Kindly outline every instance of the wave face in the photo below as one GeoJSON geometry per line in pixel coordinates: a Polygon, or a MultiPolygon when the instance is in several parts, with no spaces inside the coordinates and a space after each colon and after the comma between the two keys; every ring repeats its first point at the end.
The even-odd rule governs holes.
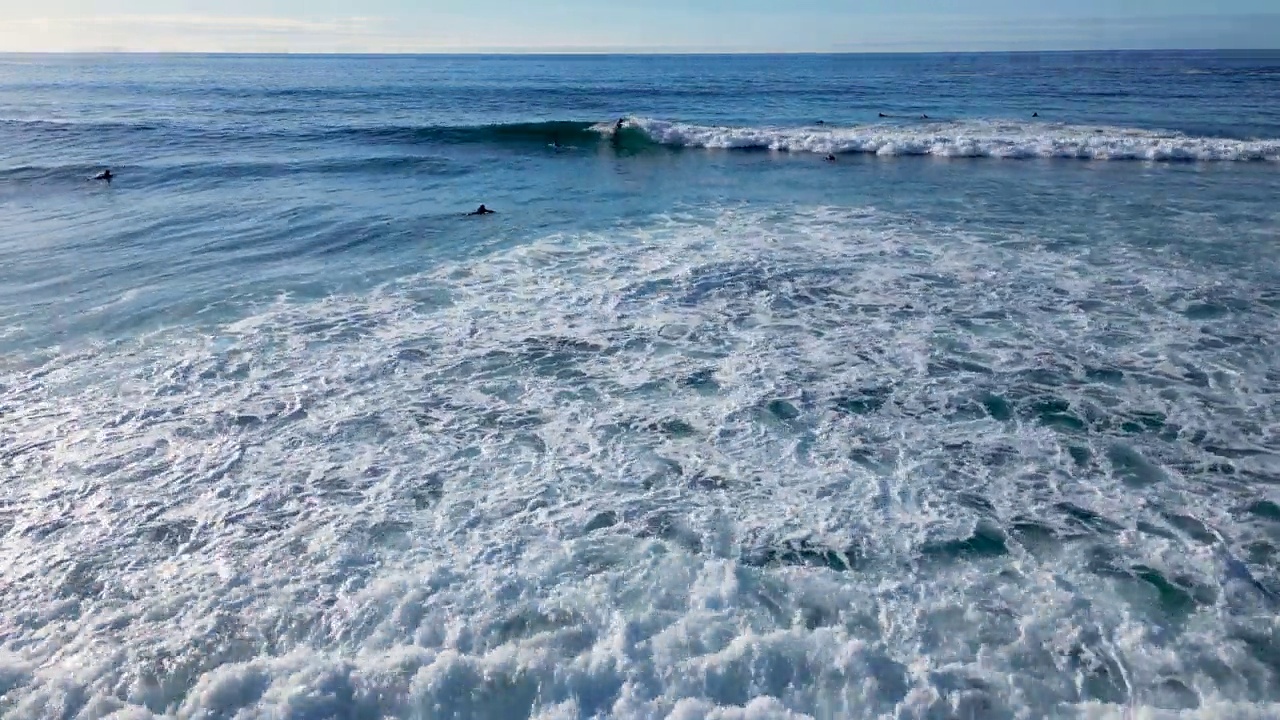
{"type": "Polygon", "coordinates": [[[600,134],[592,129],[596,123],[571,121],[547,121],[498,124],[429,127],[397,126],[366,128],[354,128],[336,131],[336,134],[348,134],[372,140],[397,140],[416,143],[436,143],[445,145],[460,144],[534,145],[542,146],[558,142],[564,145],[593,144],[600,140],[600,134]]]}
{"type": "Polygon", "coordinates": [[[1240,140],[1194,137],[1180,134],[1111,127],[1089,127],[1054,124],[1014,124],[991,121],[940,122],[906,126],[893,125],[787,128],[720,127],[638,118],[628,123],[656,143],[669,146],[720,149],[763,149],[786,152],[946,157],[950,158],[1053,159],[1179,161],[1280,161],[1280,140],[1240,140]]]}

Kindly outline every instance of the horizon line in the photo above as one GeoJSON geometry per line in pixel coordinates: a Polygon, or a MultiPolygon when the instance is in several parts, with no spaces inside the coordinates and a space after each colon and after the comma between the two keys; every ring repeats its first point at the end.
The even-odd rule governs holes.
{"type": "Polygon", "coordinates": [[[1134,53],[1280,53],[1279,47],[1140,47],[953,50],[766,50],[652,48],[498,48],[466,49],[458,48],[412,51],[291,51],[287,50],[259,51],[195,50],[188,51],[117,49],[14,51],[0,50],[0,56],[88,56],[133,55],[263,57],[418,57],[443,56],[629,56],[679,55],[696,56],[758,56],[803,55],[818,56],[849,55],[946,55],[1134,53]]]}

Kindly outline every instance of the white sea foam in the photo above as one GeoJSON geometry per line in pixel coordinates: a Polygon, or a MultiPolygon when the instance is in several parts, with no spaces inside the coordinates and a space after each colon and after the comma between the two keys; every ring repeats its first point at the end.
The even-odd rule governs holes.
{"type": "Polygon", "coordinates": [[[640,118],[629,121],[631,127],[642,131],[655,142],[673,146],[723,149],[752,148],[811,153],[856,153],[889,156],[922,155],[955,158],[1000,158],[1013,159],[1044,158],[1108,160],[1187,161],[1280,161],[1280,139],[1242,140],[1200,137],[1105,126],[1077,126],[1046,122],[965,121],[867,125],[851,127],[718,127],[640,118]]]}
{"type": "Polygon", "coordinates": [[[1035,237],[994,241],[872,210],[798,208],[781,214],[738,209],[668,218],[602,235],[560,236],[449,266],[372,293],[279,305],[205,336],[182,330],[80,350],[0,377],[0,713],[12,718],[319,717],[791,719],[849,717],[1275,717],[1277,610],[1257,587],[1275,576],[1255,551],[1274,540],[1271,526],[1238,510],[1264,498],[1242,475],[1280,472],[1264,445],[1280,426],[1273,353],[1262,344],[1194,343],[1188,338],[1275,336],[1280,323],[1249,278],[1119,244],[1082,251],[1046,249],[1035,237]],[[1239,309],[1208,329],[1195,308],[1227,298],[1239,309]],[[1223,556],[1243,558],[1243,571],[1224,573],[1223,556]]]}

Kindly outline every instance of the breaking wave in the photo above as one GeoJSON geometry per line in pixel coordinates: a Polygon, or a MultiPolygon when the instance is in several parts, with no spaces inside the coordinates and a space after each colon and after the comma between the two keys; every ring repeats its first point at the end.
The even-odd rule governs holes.
{"type": "Polygon", "coordinates": [[[1280,161],[1280,140],[1245,140],[1188,136],[1184,134],[1115,127],[1097,127],[1049,123],[1005,123],[990,121],[932,122],[908,125],[882,124],[847,127],[823,126],[799,127],[741,127],[701,125],[650,119],[633,119],[628,125],[644,133],[652,142],[669,146],[720,149],[764,149],[787,152],[1012,159],[1048,158],[1098,160],[1195,161],[1280,161]]]}

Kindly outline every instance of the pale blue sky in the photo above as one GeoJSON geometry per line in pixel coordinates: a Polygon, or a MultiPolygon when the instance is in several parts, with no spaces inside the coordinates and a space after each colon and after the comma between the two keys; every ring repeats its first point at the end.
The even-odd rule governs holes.
{"type": "Polygon", "coordinates": [[[400,0],[0,0],[0,51],[77,51],[94,50],[280,52],[413,52],[517,50],[620,51],[906,51],[1152,48],[1280,48],[1280,0],[701,0],[400,0]]]}

